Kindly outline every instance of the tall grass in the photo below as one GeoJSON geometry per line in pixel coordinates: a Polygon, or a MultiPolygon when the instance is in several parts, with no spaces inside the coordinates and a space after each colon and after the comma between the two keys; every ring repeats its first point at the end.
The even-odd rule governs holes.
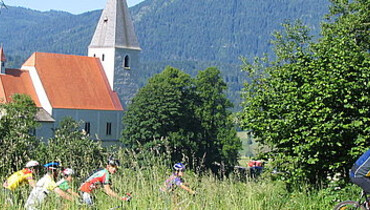
{"type": "MultiPolygon", "coordinates": [[[[242,209],[260,210],[279,209],[331,209],[337,199],[343,200],[355,197],[357,192],[358,188],[346,190],[345,194],[341,196],[329,189],[323,189],[319,191],[309,191],[303,186],[292,192],[287,191],[283,182],[277,181],[273,181],[267,178],[262,178],[258,180],[248,180],[244,182],[239,182],[235,176],[225,177],[221,179],[210,173],[205,175],[200,176],[190,171],[186,172],[184,178],[191,188],[198,193],[194,196],[190,195],[183,190],[177,189],[173,196],[159,190],[165,180],[171,173],[170,167],[166,166],[161,158],[157,158],[142,156],[139,158],[134,154],[127,156],[127,153],[120,153],[121,159],[125,166],[120,169],[116,174],[112,175],[113,183],[113,189],[123,195],[127,192],[132,193],[134,199],[129,203],[124,203],[120,201],[109,197],[103,193],[103,190],[97,190],[95,202],[97,209],[108,209],[116,206],[123,205],[127,209],[208,209],[212,210],[217,209],[233,210],[242,209]]],[[[65,201],[51,193],[42,207],[42,209],[88,209],[87,207],[74,202],[65,201]]],[[[23,209],[22,203],[12,207],[6,206],[4,195],[0,193],[0,209],[23,209]]],[[[26,186],[16,192],[20,196],[20,201],[24,201],[28,198],[29,190],[26,186]]],[[[79,186],[82,181],[82,177],[75,178],[75,189],[79,186]]]]}

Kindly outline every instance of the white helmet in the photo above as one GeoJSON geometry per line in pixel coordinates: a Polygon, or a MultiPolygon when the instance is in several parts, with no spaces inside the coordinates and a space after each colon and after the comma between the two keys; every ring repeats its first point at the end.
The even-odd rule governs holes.
{"type": "Polygon", "coordinates": [[[74,175],[74,170],[70,168],[67,168],[63,170],[62,173],[63,175],[67,176],[74,175]]]}
{"type": "Polygon", "coordinates": [[[39,166],[39,162],[32,160],[28,162],[27,162],[25,166],[27,168],[29,168],[39,166]]]}

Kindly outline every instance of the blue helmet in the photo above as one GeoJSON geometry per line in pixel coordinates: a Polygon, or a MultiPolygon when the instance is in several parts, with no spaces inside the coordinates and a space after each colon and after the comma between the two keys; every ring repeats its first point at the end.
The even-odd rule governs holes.
{"type": "Polygon", "coordinates": [[[185,165],[181,163],[177,163],[172,167],[177,171],[181,171],[185,170],[185,165]]]}
{"type": "Polygon", "coordinates": [[[60,167],[60,163],[58,162],[51,162],[49,163],[43,165],[43,166],[48,169],[53,170],[54,170],[60,167]]]}

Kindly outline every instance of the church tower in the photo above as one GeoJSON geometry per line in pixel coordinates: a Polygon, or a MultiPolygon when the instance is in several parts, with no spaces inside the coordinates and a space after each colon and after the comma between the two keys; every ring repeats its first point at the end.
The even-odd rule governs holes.
{"type": "Polygon", "coordinates": [[[107,0],[106,6],[101,15],[91,42],[88,49],[88,56],[92,57],[96,57],[100,59],[106,73],[110,85],[113,91],[116,91],[120,99],[122,105],[125,107],[137,91],[137,84],[134,78],[137,73],[139,66],[139,54],[141,50],[135,33],[133,24],[127,4],[126,0],[107,0]]]}
{"type": "Polygon", "coordinates": [[[3,50],[3,48],[1,45],[0,50],[0,62],[1,74],[5,74],[5,69],[6,57],[3,50]]]}

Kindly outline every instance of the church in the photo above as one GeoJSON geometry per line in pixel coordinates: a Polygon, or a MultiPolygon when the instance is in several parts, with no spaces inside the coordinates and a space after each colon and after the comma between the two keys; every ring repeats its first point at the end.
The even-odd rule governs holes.
{"type": "Polygon", "coordinates": [[[39,110],[35,118],[41,125],[35,132],[36,136],[45,140],[53,137],[54,131],[58,126],[59,122],[68,116],[75,120],[83,123],[81,128],[93,139],[98,139],[110,144],[119,141],[123,127],[122,120],[124,109],[134,94],[127,91],[133,85],[132,76],[133,72],[139,70],[139,55],[141,51],[130,15],[126,0],[107,0],[106,6],[102,13],[88,49],[88,56],[69,55],[52,53],[35,52],[25,61],[20,69],[5,68],[6,64],[6,56],[2,47],[0,49],[0,103],[8,103],[14,93],[27,94],[32,98],[39,110]]]}

